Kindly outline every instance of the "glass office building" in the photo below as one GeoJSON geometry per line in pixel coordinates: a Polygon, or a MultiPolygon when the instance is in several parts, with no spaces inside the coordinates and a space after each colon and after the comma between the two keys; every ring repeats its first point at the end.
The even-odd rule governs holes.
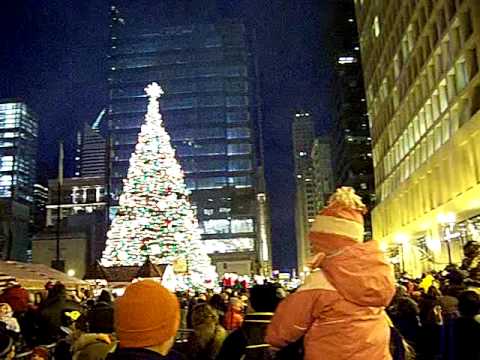
{"type": "Polygon", "coordinates": [[[256,260],[256,171],[257,167],[256,144],[256,126],[259,114],[257,100],[256,73],[250,46],[250,37],[244,25],[238,21],[209,22],[196,20],[192,23],[163,27],[145,23],[157,16],[156,24],[166,24],[164,13],[155,13],[155,8],[144,8],[152,13],[148,18],[137,21],[138,7],[134,9],[126,2],[117,1],[111,8],[111,38],[109,64],[110,103],[108,112],[109,126],[109,182],[112,206],[117,202],[122,190],[122,181],[126,177],[130,156],[134,149],[147,106],[144,90],[146,84],[156,80],[166,92],[161,99],[161,109],[167,130],[170,134],[179,160],[186,175],[187,186],[192,192],[192,201],[196,205],[206,247],[217,263],[224,261],[223,267],[228,269],[228,262],[235,262],[253,271],[256,260]]]}
{"type": "Polygon", "coordinates": [[[0,101],[0,259],[27,261],[27,251],[30,245],[29,229],[33,204],[34,181],[36,180],[36,159],[38,128],[38,121],[26,104],[18,100],[6,99],[0,101]]]}
{"type": "Polygon", "coordinates": [[[38,130],[38,125],[37,120],[24,102],[12,100],[0,101],[0,198],[6,198],[30,204],[33,202],[33,198],[34,182],[36,178],[36,153],[38,130]]]}

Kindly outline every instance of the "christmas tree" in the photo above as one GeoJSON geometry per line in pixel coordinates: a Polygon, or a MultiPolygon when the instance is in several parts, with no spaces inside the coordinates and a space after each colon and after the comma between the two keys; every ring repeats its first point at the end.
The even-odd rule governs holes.
{"type": "Polygon", "coordinates": [[[215,276],[209,257],[203,250],[195,212],[188,198],[189,194],[184,181],[184,175],[178,162],[168,134],[163,126],[158,99],[164,93],[159,85],[153,82],[145,90],[149,98],[148,110],[140,132],[135,150],[131,157],[127,178],[124,182],[123,192],[119,200],[119,209],[108,233],[106,247],[103,253],[102,262],[103,266],[132,265],[142,265],[148,255],[152,263],[181,265],[184,276],[197,285],[215,276]]]}

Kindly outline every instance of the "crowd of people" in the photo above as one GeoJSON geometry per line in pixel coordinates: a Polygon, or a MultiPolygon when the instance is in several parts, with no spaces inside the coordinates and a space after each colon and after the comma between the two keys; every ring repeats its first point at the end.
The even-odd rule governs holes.
{"type": "Polygon", "coordinates": [[[314,255],[310,265],[312,272],[299,288],[289,293],[277,283],[256,284],[248,289],[240,285],[218,291],[190,292],[173,294],[155,280],[141,280],[129,285],[122,296],[114,299],[106,288],[96,298],[88,291],[72,294],[61,283],[47,284],[45,299],[34,298],[20,286],[9,287],[0,296],[0,358],[100,360],[177,360],[408,360],[480,360],[480,297],[478,277],[480,244],[469,243],[464,252],[468,255],[461,267],[448,265],[444,271],[424,274],[421,279],[411,279],[404,275],[396,280],[391,266],[375,241],[363,242],[363,214],[366,208],[351,189],[345,188],[335,192],[328,205],[316,218],[311,228],[310,239],[314,255]]]}

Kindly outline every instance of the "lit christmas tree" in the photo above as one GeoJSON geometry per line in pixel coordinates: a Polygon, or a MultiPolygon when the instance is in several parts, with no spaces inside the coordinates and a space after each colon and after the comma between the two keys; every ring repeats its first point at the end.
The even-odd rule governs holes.
{"type": "Polygon", "coordinates": [[[145,90],[149,97],[148,110],[140,132],[135,150],[131,157],[127,178],[124,182],[123,194],[120,196],[118,212],[107,235],[106,248],[103,253],[102,262],[103,266],[134,265],[142,265],[148,256],[155,264],[172,264],[181,269],[187,282],[197,286],[206,281],[215,281],[212,277],[216,276],[208,256],[203,250],[195,212],[191,205],[188,197],[189,193],[185,185],[183,172],[175,156],[175,152],[170,143],[170,138],[163,125],[158,99],[164,93],[159,85],[153,82],[145,90]]]}

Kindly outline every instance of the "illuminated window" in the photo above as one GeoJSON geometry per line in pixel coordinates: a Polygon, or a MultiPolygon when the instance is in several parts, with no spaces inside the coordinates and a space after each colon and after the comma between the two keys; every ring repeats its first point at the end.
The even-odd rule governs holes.
{"type": "Polygon", "coordinates": [[[356,63],[357,61],[358,60],[354,57],[350,56],[341,56],[343,57],[339,57],[337,62],[340,64],[347,64],[356,63]]]}
{"type": "Polygon", "coordinates": [[[232,155],[249,154],[251,153],[252,145],[248,143],[239,143],[235,144],[228,144],[228,149],[227,151],[228,155],[232,155]]]}
{"type": "Polygon", "coordinates": [[[380,33],[380,25],[378,16],[375,16],[373,26],[373,32],[375,36],[375,37],[379,37],[380,33]]]}
{"type": "Polygon", "coordinates": [[[232,233],[243,233],[252,232],[254,231],[253,220],[251,219],[233,219],[231,223],[232,233]]]}
{"type": "Polygon", "coordinates": [[[214,209],[208,208],[207,208],[203,209],[204,216],[205,215],[209,216],[214,214],[214,209]]]}
{"type": "Polygon", "coordinates": [[[203,245],[206,252],[210,254],[215,253],[227,253],[249,251],[254,251],[254,238],[244,238],[220,239],[210,239],[203,241],[203,245]]]}
{"type": "Polygon", "coordinates": [[[230,231],[230,221],[225,219],[209,219],[211,220],[206,220],[202,222],[203,228],[203,233],[206,234],[212,234],[229,233],[230,231]]]}
{"type": "Polygon", "coordinates": [[[464,89],[468,82],[468,77],[464,59],[460,61],[455,64],[456,75],[456,81],[457,91],[459,92],[464,89]]]}
{"type": "Polygon", "coordinates": [[[228,178],[228,184],[236,188],[244,188],[251,187],[252,185],[252,180],[250,176],[233,176],[228,178]]]}
{"type": "Polygon", "coordinates": [[[4,156],[0,158],[0,171],[12,171],[13,169],[14,157],[12,156],[4,156]]]}
{"type": "Polygon", "coordinates": [[[243,138],[249,138],[250,136],[250,129],[246,128],[228,128],[227,131],[227,137],[228,139],[243,138]]]}
{"type": "Polygon", "coordinates": [[[209,189],[222,188],[226,186],[226,178],[224,177],[208,177],[210,178],[205,178],[197,179],[196,182],[196,187],[198,190],[205,189],[209,189]]]}

